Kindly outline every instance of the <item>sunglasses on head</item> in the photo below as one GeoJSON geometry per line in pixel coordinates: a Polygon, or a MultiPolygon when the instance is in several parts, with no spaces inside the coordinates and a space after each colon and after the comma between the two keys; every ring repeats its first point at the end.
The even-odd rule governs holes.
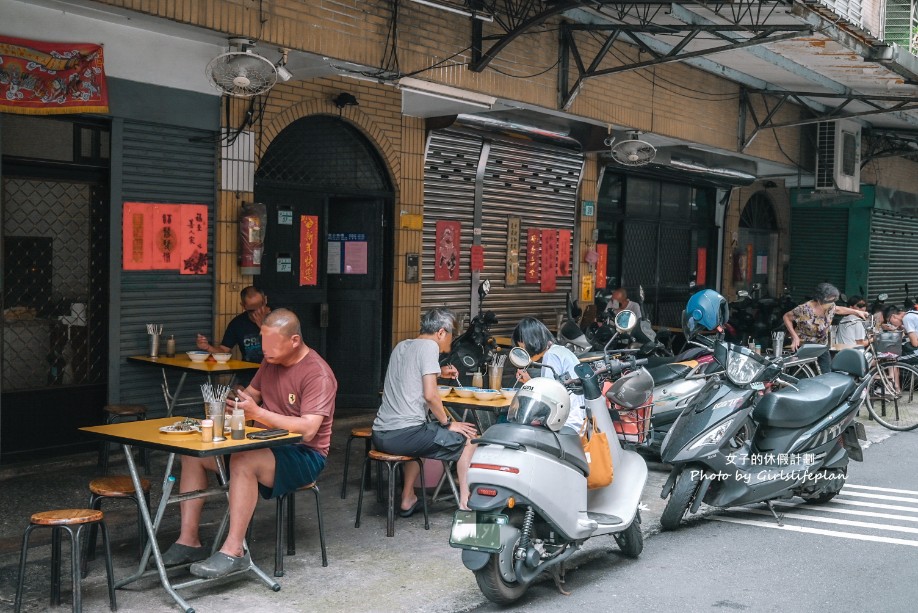
{"type": "Polygon", "coordinates": [[[857,303],[855,306],[855,307],[860,308],[866,308],[867,304],[865,303],[857,303]]]}

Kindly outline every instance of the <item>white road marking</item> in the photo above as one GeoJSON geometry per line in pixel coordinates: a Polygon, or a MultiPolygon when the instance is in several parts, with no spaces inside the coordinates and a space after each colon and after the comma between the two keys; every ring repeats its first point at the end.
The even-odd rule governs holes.
{"type": "Polygon", "coordinates": [[[788,525],[780,526],[775,523],[769,523],[756,520],[746,520],[734,518],[711,515],[705,519],[723,522],[769,528],[794,532],[813,534],[856,540],[895,544],[918,547],[918,540],[901,539],[889,537],[865,535],[861,534],[835,531],[808,527],[804,526],[788,525]]]}
{"type": "Polygon", "coordinates": [[[885,488],[873,486],[855,485],[845,483],[843,490],[849,488],[892,493],[910,494],[918,496],[918,491],[899,489],[885,488]]]}
{"type": "Polygon", "coordinates": [[[863,507],[884,509],[889,510],[901,511],[918,512],[918,508],[914,507],[897,505],[892,505],[879,503],[875,503],[853,500],[848,500],[840,499],[836,497],[836,498],[832,500],[832,504],[839,504],[863,507]]]}
{"type": "MultiPolygon", "coordinates": [[[[826,517],[815,515],[788,512],[783,514],[785,519],[797,519],[814,522],[835,524],[841,526],[846,526],[898,532],[903,532],[911,534],[918,534],[918,528],[866,522],[836,518],[826,517]]],[[[760,515],[765,515],[773,518],[771,512],[766,510],[746,508],[730,508],[729,512],[739,512],[760,515]]]]}
{"type": "Polygon", "coordinates": [[[876,494],[872,494],[854,491],[847,491],[847,488],[846,488],[842,490],[841,495],[882,500],[918,503],[918,499],[902,496],[893,496],[876,494]]]}
{"type": "MultiPolygon", "coordinates": [[[[911,522],[918,522],[918,515],[911,516],[874,512],[835,507],[829,504],[819,506],[818,511],[831,513],[855,515],[865,517],[873,517],[885,519],[892,519],[911,522]]],[[[815,508],[806,506],[788,503],[776,502],[776,505],[784,508],[817,511],[815,508]]],[[[916,513],[918,513],[918,509],[915,509],[916,513]]]]}

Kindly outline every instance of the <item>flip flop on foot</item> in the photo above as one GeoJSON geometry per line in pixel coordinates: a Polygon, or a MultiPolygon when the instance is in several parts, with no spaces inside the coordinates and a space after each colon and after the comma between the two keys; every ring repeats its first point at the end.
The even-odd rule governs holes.
{"type": "Polygon", "coordinates": [[[401,509],[399,512],[399,516],[405,518],[411,517],[418,509],[422,504],[422,502],[419,497],[412,506],[407,509],[401,509]]]}

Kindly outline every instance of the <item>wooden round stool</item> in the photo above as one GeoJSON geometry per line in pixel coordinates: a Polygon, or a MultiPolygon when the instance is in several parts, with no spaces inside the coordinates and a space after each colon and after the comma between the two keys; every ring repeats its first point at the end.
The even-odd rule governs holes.
{"type": "MultiPolygon", "coordinates": [[[[417,457],[388,454],[377,450],[370,450],[364,461],[361,479],[363,481],[367,476],[371,461],[385,464],[387,469],[388,483],[387,524],[387,537],[394,537],[395,495],[395,479],[396,471],[406,462],[415,462],[419,465],[421,486],[422,491],[420,496],[425,520],[425,529],[429,531],[429,519],[426,501],[426,487],[422,460],[417,457]]],[[[364,488],[361,487],[359,495],[355,528],[360,528],[360,521],[364,488]]]]}
{"type": "MultiPolygon", "coordinates": [[[[137,522],[139,554],[142,557],[146,539],[146,534],[140,504],[146,504],[148,511],[150,507],[150,481],[144,478],[140,479],[143,495],[143,502],[138,500],[131,478],[125,475],[94,478],[89,485],[90,494],[88,508],[97,510],[101,509],[102,500],[108,498],[130,500],[134,502],[137,508],[137,522]]],[[[97,525],[91,525],[82,563],[84,578],[88,572],[88,565],[87,560],[94,560],[97,535],[97,525]]]]}
{"type": "MultiPolygon", "coordinates": [[[[340,498],[345,499],[346,497],[350,457],[351,445],[355,439],[363,439],[365,447],[364,458],[368,455],[371,449],[372,439],[372,427],[361,427],[352,429],[346,445],[344,471],[340,498]]],[[[362,487],[366,487],[368,482],[364,481],[362,487]]]]}
{"type": "MultiPolygon", "coordinates": [[[[141,404],[111,404],[103,407],[103,410],[106,414],[106,424],[120,423],[127,421],[142,421],[146,419],[147,407],[141,404]]],[[[109,460],[109,445],[112,443],[105,442],[101,443],[98,463],[104,476],[107,473],[109,460]]],[[[146,450],[141,450],[141,457],[144,464],[144,469],[146,474],[150,473],[149,457],[146,450]]]]}
{"type": "Polygon", "coordinates": [[[81,612],[81,561],[80,534],[85,525],[100,526],[105,550],[105,559],[111,611],[117,610],[109,539],[102,512],[94,509],[67,509],[36,513],[31,516],[29,525],[24,534],[20,558],[19,573],[15,602],[15,613],[20,612],[27,557],[29,536],[34,529],[41,527],[48,527],[52,528],[51,585],[50,606],[58,606],[60,602],[61,560],[61,530],[66,530],[71,537],[71,567],[73,590],[72,610],[76,613],[81,612]]]}

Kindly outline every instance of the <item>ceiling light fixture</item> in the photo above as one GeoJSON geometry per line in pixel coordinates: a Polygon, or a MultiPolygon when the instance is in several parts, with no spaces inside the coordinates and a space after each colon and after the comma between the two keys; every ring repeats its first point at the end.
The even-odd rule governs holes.
{"type": "Polygon", "coordinates": [[[425,81],[409,77],[405,77],[399,80],[399,87],[402,91],[449,101],[455,103],[459,103],[479,108],[490,110],[497,101],[495,97],[465,90],[458,88],[425,81]]]}
{"type": "Polygon", "coordinates": [[[282,54],[282,56],[275,65],[278,78],[285,82],[289,81],[294,75],[285,67],[288,61],[288,56],[289,50],[284,48],[278,49],[282,54]]]}
{"type": "Polygon", "coordinates": [[[437,2],[433,0],[411,0],[412,2],[426,6],[438,9],[456,14],[477,19],[486,22],[493,22],[494,18],[493,15],[484,12],[464,9],[453,5],[437,2]]]}

